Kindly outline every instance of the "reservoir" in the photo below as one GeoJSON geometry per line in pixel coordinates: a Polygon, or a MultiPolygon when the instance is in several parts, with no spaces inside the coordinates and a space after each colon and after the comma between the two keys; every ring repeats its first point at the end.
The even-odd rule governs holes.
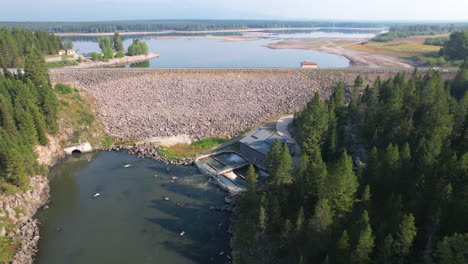
{"type": "MultiPolygon", "coordinates": [[[[169,36],[165,38],[155,38],[155,36],[123,36],[125,50],[132,43],[134,38],[138,38],[147,43],[150,52],[160,54],[159,58],[152,59],[147,63],[142,63],[130,66],[139,67],[259,67],[299,67],[301,61],[310,60],[318,63],[320,67],[349,67],[349,60],[342,56],[317,51],[293,49],[271,49],[264,46],[278,41],[282,39],[295,38],[361,38],[372,37],[376,32],[367,30],[359,31],[351,31],[342,30],[333,32],[323,31],[283,31],[271,33],[265,32],[250,33],[246,36],[261,37],[255,40],[231,41],[220,39],[204,38],[206,34],[197,38],[184,38],[178,34],[176,39],[169,36]]],[[[78,54],[88,54],[92,52],[100,52],[97,37],[62,37],[74,40],[74,48],[78,50],[78,54]]]]}
{"type": "Polygon", "coordinates": [[[224,212],[209,210],[209,206],[220,206],[224,204],[225,193],[208,181],[208,176],[199,173],[195,166],[167,166],[160,162],[147,159],[141,159],[125,153],[101,152],[69,157],[52,169],[50,174],[51,200],[48,210],[42,210],[36,215],[42,225],[40,229],[41,235],[36,264],[66,264],[143,263],[226,263],[229,252],[228,213],[224,212]],[[98,192],[101,196],[92,198],[98,192]],[[171,198],[166,202],[165,197],[171,198]]]}

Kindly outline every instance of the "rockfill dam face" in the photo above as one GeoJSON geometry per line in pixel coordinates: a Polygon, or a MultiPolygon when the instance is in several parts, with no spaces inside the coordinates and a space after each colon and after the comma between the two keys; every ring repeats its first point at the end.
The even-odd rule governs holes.
{"type": "MultiPolygon", "coordinates": [[[[232,136],[241,131],[258,125],[279,114],[292,113],[302,109],[314,93],[318,92],[325,99],[332,95],[333,87],[341,81],[348,86],[353,85],[355,78],[360,74],[366,83],[371,83],[379,76],[383,80],[401,71],[408,77],[412,74],[413,68],[388,69],[384,68],[373,69],[369,68],[321,69],[308,70],[300,69],[239,69],[97,69],[75,70],[58,70],[51,73],[52,83],[67,83],[84,90],[96,99],[98,113],[110,134],[119,138],[130,140],[144,139],[152,137],[182,135],[189,135],[195,139],[222,136],[232,136]]],[[[442,72],[444,79],[453,77],[455,72],[442,72]]]]}

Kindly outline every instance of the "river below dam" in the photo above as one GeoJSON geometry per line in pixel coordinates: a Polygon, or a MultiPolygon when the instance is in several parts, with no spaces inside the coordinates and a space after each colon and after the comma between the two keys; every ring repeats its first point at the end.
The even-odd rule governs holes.
{"type": "Polygon", "coordinates": [[[169,166],[153,160],[141,159],[123,152],[102,152],[74,155],[69,157],[53,168],[50,173],[51,201],[48,209],[40,211],[36,217],[41,223],[39,249],[35,264],[83,264],[174,263],[226,263],[229,252],[229,235],[227,231],[229,224],[229,214],[225,212],[209,210],[209,206],[219,206],[224,204],[225,193],[208,181],[208,176],[202,174],[193,166],[169,166]],[[92,198],[98,192],[101,196],[92,198]],[[165,197],[171,198],[166,202],[165,197]]]}

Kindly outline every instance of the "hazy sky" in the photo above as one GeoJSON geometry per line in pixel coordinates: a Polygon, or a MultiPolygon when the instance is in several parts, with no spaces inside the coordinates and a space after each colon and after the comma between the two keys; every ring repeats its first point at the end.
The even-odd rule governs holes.
{"type": "Polygon", "coordinates": [[[468,20],[468,0],[312,0],[0,0],[0,21],[79,21],[149,19],[284,19],[311,20],[315,19],[338,20],[451,20],[468,20]]]}

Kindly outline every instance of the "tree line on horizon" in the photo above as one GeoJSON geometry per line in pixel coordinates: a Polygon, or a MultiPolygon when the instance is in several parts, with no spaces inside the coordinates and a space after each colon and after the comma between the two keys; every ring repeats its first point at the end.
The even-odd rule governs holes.
{"type": "Polygon", "coordinates": [[[190,31],[213,30],[226,30],[256,28],[286,28],[327,27],[385,27],[393,23],[374,22],[344,21],[293,21],[271,20],[129,20],[131,21],[89,22],[37,22],[33,23],[29,22],[0,22],[0,26],[10,27],[8,28],[17,27],[26,28],[32,30],[42,30],[57,33],[69,32],[74,33],[96,33],[122,31],[162,31],[167,30],[190,31]]]}
{"type": "Polygon", "coordinates": [[[460,24],[434,24],[430,25],[426,24],[412,25],[401,25],[390,27],[389,31],[381,34],[373,38],[372,37],[372,41],[381,42],[389,42],[394,40],[398,38],[403,38],[413,36],[429,35],[433,35],[451,33],[456,32],[454,31],[468,30],[468,24],[464,23],[460,24]]]}
{"type": "Polygon", "coordinates": [[[454,80],[444,82],[440,72],[432,71],[422,74],[415,70],[408,80],[400,73],[386,80],[377,79],[364,88],[362,77],[357,76],[352,92],[347,99],[344,84],[338,84],[329,100],[324,102],[317,93],[294,119],[295,136],[302,148],[302,155],[298,171],[294,173],[288,149],[275,141],[267,157],[267,168],[270,178],[261,183],[252,166],[246,176],[248,190],[241,198],[240,216],[234,226],[235,242],[234,263],[241,263],[426,263],[459,264],[466,263],[468,254],[468,120],[467,116],[468,96],[468,59],[464,64],[454,80]]]}

